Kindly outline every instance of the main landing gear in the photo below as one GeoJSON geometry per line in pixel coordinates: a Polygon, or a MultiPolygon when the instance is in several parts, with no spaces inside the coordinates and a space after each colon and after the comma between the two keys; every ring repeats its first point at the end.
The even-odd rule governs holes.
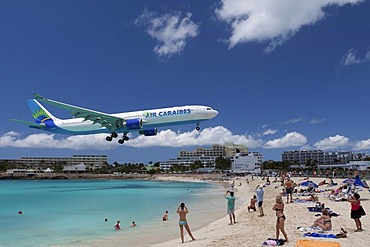
{"type": "Polygon", "coordinates": [[[197,131],[200,131],[199,123],[197,123],[196,128],[197,131]]]}
{"type": "MultiPolygon", "coordinates": [[[[124,142],[129,140],[129,136],[128,138],[127,133],[124,133],[121,139],[118,140],[119,145],[120,144],[123,144],[124,142]]],[[[106,140],[110,142],[110,140],[111,142],[113,138],[117,138],[118,136],[118,134],[114,132],[111,135],[106,137],[106,140]]]]}
{"type": "Polygon", "coordinates": [[[111,134],[111,135],[106,137],[106,141],[110,141],[108,142],[112,141],[113,138],[117,138],[118,136],[118,134],[114,132],[112,133],[111,134]]]}
{"type": "Polygon", "coordinates": [[[124,133],[121,139],[118,140],[119,145],[120,144],[123,144],[124,142],[129,140],[129,136],[128,138],[127,133],[124,133]]]}

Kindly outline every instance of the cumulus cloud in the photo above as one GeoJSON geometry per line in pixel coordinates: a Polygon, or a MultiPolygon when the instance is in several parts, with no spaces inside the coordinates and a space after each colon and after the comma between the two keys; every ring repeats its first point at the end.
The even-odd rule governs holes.
{"type": "Polygon", "coordinates": [[[354,150],[370,150],[370,139],[366,139],[368,140],[362,140],[357,142],[354,146],[354,150]]]}
{"type": "Polygon", "coordinates": [[[270,52],[297,33],[302,26],[312,25],[321,20],[325,17],[325,8],[332,5],[342,6],[348,4],[358,4],[364,0],[299,0],[301,1],[291,0],[221,0],[220,7],[215,10],[216,14],[220,20],[228,23],[231,27],[231,35],[228,39],[229,49],[240,43],[251,42],[270,42],[264,51],[270,52]]]}
{"type": "Polygon", "coordinates": [[[339,135],[335,135],[337,136],[328,137],[321,140],[315,143],[314,146],[315,148],[323,150],[334,150],[346,147],[350,144],[349,142],[349,138],[339,135]]]}
{"type": "Polygon", "coordinates": [[[187,13],[185,17],[181,17],[181,13],[179,11],[178,13],[166,14],[159,16],[156,13],[145,10],[141,16],[134,21],[138,25],[144,25],[148,34],[158,42],[158,45],[155,46],[153,51],[160,57],[169,57],[175,54],[180,54],[184,50],[186,43],[188,39],[196,37],[199,33],[199,25],[193,22],[191,19],[192,13],[187,13]]]}
{"type": "MultiPolygon", "coordinates": [[[[221,126],[210,128],[206,128],[201,131],[194,130],[189,132],[177,133],[169,129],[161,131],[155,136],[148,137],[142,136],[136,136],[130,135],[130,140],[124,144],[125,146],[140,147],[162,146],[167,147],[174,147],[197,146],[216,144],[223,144],[226,142],[232,142],[245,145],[252,148],[261,147],[263,143],[262,140],[253,138],[251,135],[236,135],[226,128],[221,126]]],[[[95,150],[105,150],[117,148],[120,145],[115,142],[109,142],[105,141],[106,134],[71,136],[64,138],[58,138],[53,134],[49,134],[43,133],[30,135],[26,137],[22,138],[20,134],[16,132],[9,132],[0,136],[0,147],[3,148],[9,147],[30,148],[50,148],[61,149],[84,150],[92,149],[95,150]]]]}
{"type": "Polygon", "coordinates": [[[261,136],[272,135],[278,132],[278,130],[269,129],[265,131],[261,134],[263,135],[261,136]]]}
{"type": "Polygon", "coordinates": [[[357,55],[357,51],[353,48],[349,50],[342,59],[342,64],[346,65],[346,66],[359,64],[363,63],[368,62],[370,61],[370,51],[369,51],[365,54],[364,58],[359,58],[357,55]]]}
{"type": "Polygon", "coordinates": [[[268,141],[265,143],[264,148],[270,148],[268,149],[275,148],[284,148],[291,147],[302,146],[306,144],[307,142],[307,138],[303,135],[297,132],[289,132],[291,133],[287,133],[284,137],[268,141]]]}

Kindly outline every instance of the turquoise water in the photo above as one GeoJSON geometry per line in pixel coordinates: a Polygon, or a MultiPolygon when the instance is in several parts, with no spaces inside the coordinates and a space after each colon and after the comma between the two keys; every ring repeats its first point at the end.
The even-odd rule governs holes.
{"type": "MultiPolygon", "coordinates": [[[[170,210],[170,222],[177,222],[176,210],[180,202],[186,202],[190,211],[196,212],[193,216],[208,213],[209,207],[216,209],[221,202],[223,209],[224,200],[220,195],[221,188],[205,183],[165,182],[129,180],[41,180],[37,181],[23,180],[0,181],[0,246],[48,246],[82,244],[86,240],[103,239],[111,236],[120,237],[127,240],[125,246],[145,245],[145,241],[149,243],[154,240],[144,240],[137,237],[142,233],[158,235],[156,226],[160,221],[165,210],[170,210]],[[122,231],[117,232],[112,228],[117,220],[121,221],[122,231]],[[136,221],[138,226],[134,228],[130,227],[132,221],[136,221]],[[22,210],[24,214],[18,216],[18,210],[22,210]],[[213,200],[219,196],[221,200],[213,200]]],[[[170,239],[178,236],[171,233],[170,239]]],[[[162,225],[172,229],[169,225],[162,225]]],[[[198,221],[193,223],[199,225],[198,221]]]]}

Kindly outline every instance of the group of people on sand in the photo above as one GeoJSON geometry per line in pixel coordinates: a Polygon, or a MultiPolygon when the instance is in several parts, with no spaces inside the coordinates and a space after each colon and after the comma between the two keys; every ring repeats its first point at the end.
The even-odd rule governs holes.
{"type": "MultiPolygon", "coordinates": [[[[286,242],[288,242],[288,237],[284,227],[286,217],[284,213],[284,207],[283,196],[286,196],[286,203],[293,203],[292,195],[296,184],[288,177],[286,177],[281,180],[285,181],[281,183],[283,187],[283,192],[276,196],[274,205],[272,208],[276,214],[276,239],[279,239],[280,232],[284,237],[286,242]]],[[[350,217],[354,220],[356,227],[355,232],[362,232],[362,224],[360,218],[366,214],[363,209],[360,203],[360,196],[357,192],[351,195],[349,193],[345,201],[351,202],[351,210],[350,217]]],[[[314,221],[311,227],[317,227],[324,231],[330,231],[332,228],[331,213],[327,208],[322,207],[321,215],[314,221]]],[[[263,192],[261,198],[261,191],[263,191],[263,186],[259,185],[255,190],[256,194],[250,199],[250,203],[247,207],[248,212],[256,211],[256,206],[258,203],[258,208],[260,213],[259,217],[263,216],[263,210],[262,206],[263,200],[263,192]]],[[[313,193],[311,193],[308,198],[300,200],[318,202],[318,196],[313,193]]],[[[348,189],[346,187],[342,187],[343,191],[348,189]]],[[[330,185],[335,184],[331,179],[330,185]]],[[[343,228],[342,229],[343,232],[347,233],[343,228]]]]}

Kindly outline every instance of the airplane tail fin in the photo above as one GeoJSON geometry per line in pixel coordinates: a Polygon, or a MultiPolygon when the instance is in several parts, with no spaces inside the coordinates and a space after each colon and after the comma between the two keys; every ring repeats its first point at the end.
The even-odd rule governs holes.
{"type": "Polygon", "coordinates": [[[35,121],[38,124],[44,124],[47,126],[53,126],[55,120],[61,120],[54,116],[44,107],[36,100],[35,99],[31,99],[27,101],[27,102],[35,121]]]}

